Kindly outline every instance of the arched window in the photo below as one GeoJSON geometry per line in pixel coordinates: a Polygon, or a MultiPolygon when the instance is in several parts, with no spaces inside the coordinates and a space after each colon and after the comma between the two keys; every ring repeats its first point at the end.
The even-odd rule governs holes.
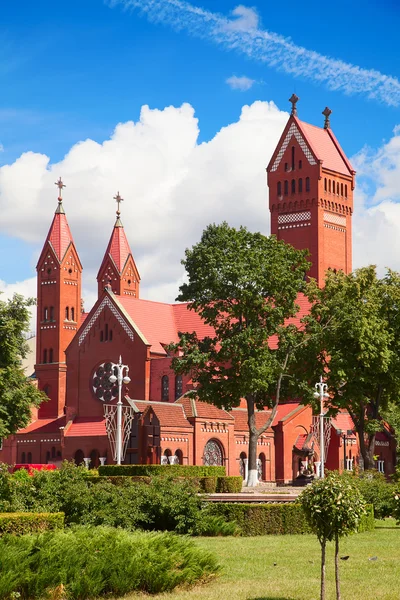
{"type": "Polygon", "coordinates": [[[84,461],[84,455],[83,451],[79,449],[79,450],[76,451],[74,457],[75,464],[78,466],[82,465],[84,461]]]}
{"type": "Polygon", "coordinates": [[[221,444],[215,439],[210,439],[206,444],[204,449],[203,458],[204,465],[209,466],[223,466],[223,452],[221,444]]]}
{"type": "Polygon", "coordinates": [[[335,194],[335,181],[332,181],[332,193],[335,194]]]}
{"type": "Polygon", "coordinates": [[[74,307],[71,307],[71,320],[74,321],[75,321],[75,314],[74,307]]]}
{"type": "Polygon", "coordinates": [[[288,180],[285,180],[284,183],[284,195],[288,195],[288,189],[289,185],[288,180]]]}
{"type": "Polygon", "coordinates": [[[27,454],[27,462],[28,464],[32,464],[32,454],[33,453],[29,452],[27,454]]]}
{"type": "Polygon", "coordinates": [[[90,469],[97,468],[99,465],[99,454],[98,450],[94,449],[93,449],[90,454],[90,469]]]}
{"type": "Polygon", "coordinates": [[[292,179],[291,184],[291,193],[294,194],[295,194],[296,190],[296,184],[295,179],[292,179]]]}
{"type": "Polygon", "coordinates": [[[303,181],[301,177],[298,181],[298,192],[301,193],[302,193],[303,190],[302,189],[303,186],[302,185],[303,181]]]}
{"type": "Polygon", "coordinates": [[[291,168],[293,172],[295,169],[295,146],[292,146],[291,151],[291,168]]]}
{"type": "Polygon", "coordinates": [[[345,197],[347,198],[348,193],[347,188],[347,183],[345,186],[345,197]]]}
{"type": "Polygon", "coordinates": [[[287,161],[284,166],[284,169],[286,173],[289,169],[287,161]]]}
{"type": "Polygon", "coordinates": [[[239,459],[239,469],[242,479],[246,479],[246,474],[247,476],[246,470],[247,456],[245,452],[241,452],[239,459]]]}
{"type": "Polygon", "coordinates": [[[22,452],[21,459],[21,464],[25,464],[26,462],[26,456],[25,452],[22,452]]]}
{"type": "Polygon", "coordinates": [[[51,306],[50,308],[50,312],[49,317],[50,317],[50,321],[54,321],[54,306],[51,306]]]}
{"type": "Polygon", "coordinates": [[[326,193],[327,189],[327,178],[324,178],[324,190],[326,193]]]}
{"type": "Polygon", "coordinates": [[[277,184],[277,195],[280,196],[282,195],[282,186],[280,181],[278,181],[277,184]]]}
{"type": "Polygon", "coordinates": [[[44,349],[43,352],[43,363],[46,364],[47,362],[47,349],[44,349]]]}
{"type": "Polygon", "coordinates": [[[175,452],[176,459],[175,464],[179,464],[182,465],[183,463],[183,454],[181,450],[179,449],[178,448],[175,452]]]}
{"type": "Polygon", "coordinates": [[[51,347],[49,350],[49,363],[53,363],[53,350],[51,347]]]}
{"type": "Polygon", "coordinates": [[[299,164],[299,170],[302,169],[302,160],[299,160],[298,166],[299,164]]]}
{"type": "Polygon", "coordinates": [[[183,392],[183,386],[182,377],[181,375],[177,375],[175,378],[175,399],[177,399],[181,397],[183,392]]]}
{"type": "Polygon", "coordinates": [[[44,307],[44,321],[47,321],[48,319],[48,307],[44,307]]]}
{"type": "Polygon", "coordinates": [[[166,375],[164,375],[161,380],[161,388],[162,386],[161,393],[161,400],[164,401],[169,401],[169,377],[166,375]]]}
{"type": "Polygon", "coordinates": [[[170,449],[166,449],[163,454],[161,458],[161,463],[162,465],[166,465],[170,464],[170,458],[172,455],[172,453],[170,449]]]}
{"type": "Polygon", "coordinates": [[[308,177],[306,177],[306,192],[309,192],[310,190],[310,178],[308,177]]]}
{"type": "Polygon", "coordinates": [[[66,307],[65,310],[65,320],[69,320],[69,307],[66,307]]]}
{"type": "Polygon", "coordinates": [[[257,462],[258,477],[259,481],[265,481],[266,479],[266,461],[265,454],[260,452],[257,462]]]}
{"type": "Polygon", "coordinates": [[[343,183],[341,183],[341,196],[343,196],[343,183]]]}
{"type": "Polygon", "coordinates": [[[328,191],[331,192],[331,180],[328,180],[328,191]]]}

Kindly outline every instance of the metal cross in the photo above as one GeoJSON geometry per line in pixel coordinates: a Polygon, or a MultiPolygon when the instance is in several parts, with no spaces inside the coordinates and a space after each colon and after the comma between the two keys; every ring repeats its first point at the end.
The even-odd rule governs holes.
{"type": "Polygon", "coordinates": [[[295,94],[293,93],[289,100],[292,104],[292,108],[291,113],[292,116],[297,116],[297,107],[296,105],[299,100],[299,97],[295,94]]]}
{"type": "Polygon", "coordinates": [[[115,195],[114,200],[116,200],[117,204],[117,215],[119,218],[120,214],[120,204],[123,200],[123,199],[120,195],[119,191],[118,190],[116,197],[115,195]]]}
{"type": "Polygon", "coordinates": [[[327,107],[326,107],[322,113],[325,116],[324,129],[329,129],[330,127],[330,115],[332,114],[332,110],[327,107]]]}
{"type": "Polygon", "coordinates": [[[59,190],[58,199],[61,203],[62,197],[62,189],[66,187],[65,184],[64,185],[60,176],[59,179],[56,183],[55,181],[55,186],[56,184],[59,190]]]}

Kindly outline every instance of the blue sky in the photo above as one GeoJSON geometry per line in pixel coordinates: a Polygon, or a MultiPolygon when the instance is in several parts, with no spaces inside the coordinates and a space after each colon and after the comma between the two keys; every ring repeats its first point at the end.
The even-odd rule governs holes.
{"type": "MultiPolygon", "coordinates": [[[[43,154],[49,158],[48,171],[53,163],[60,163],[74,145],[89,138],[101,144],[111,136],[117,124],[140,120],[141,106],[158,109],[190,103],[199,121],[198,143],[211,141],[221,129],[238,121],[243,106],[259,101],[273,101],[282,112],[290,109],[287,100],[293,91],[301,98],[298,108],[300,119],[323,125],[322,111],[327,104],[333,110],[331,125],[350,158],[367,145],[376,154],[392,139],[394,127],[400,123],[400,64],[398,60],[398,31],[400,23],[400,10],[395,0],[337,1],[330,4],[309,0],[306,5],[294,0],[282,3],[257,0],[239,6],[236,0],[195,0],[190,4],[176,0],[122,0],[118,2],[98,0],[43,0],[34,3],[29,0],[18,0],[2,4],[0,30],[0,168],[14,164],[24,152],[43,154]],[[259,51],[254,44],[254,31],[273,34],[273,46],[259,51]],[[252,84],[248,90],[233,89],[226,81],[232,77],[246,77],[252,84]],[[231,24],[217,32],[207,24],[210,15],[220,23],[224,18],[231,24]],[[193,20],[194,6],[202,9],[201,21],[193,20]],[[305,60],[300,48],[315,53],[305,60]],[[356,67],[346,74],[349,65],[356,67]],[[276,64],[271,64],[272,53],[276,64]]],[[[0,235],[0,279],[8,283],[32,277],[38,242],[3,226],[0,235]],[[11,252],[15,255],[18,269],[7,260],[11,252]]],[[[375,184],[365,168],[364,190],[370,190],[364,206],[373,204],[375,184]]],[[[51,218],[50,212],[42,215],[47,228],[51,218]]],[[[155,159],[153,175],[157,178],[157,163],[155,159]]],[[[23,219],[23,203],[19,214],[23,219]]]]}

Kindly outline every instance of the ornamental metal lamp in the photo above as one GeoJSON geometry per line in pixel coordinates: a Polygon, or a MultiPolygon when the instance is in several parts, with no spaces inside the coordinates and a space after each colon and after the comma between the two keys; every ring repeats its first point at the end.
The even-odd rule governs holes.
{"type": "Polygon", "coordinates": [[[320,443],[320,459],[321,463],[320,468],[320,477],[324,479],[324,469],[325,455],[324,440],[324,399],[329,397],[329,394],[327,392],[327,384],[323,382],[322,375],[319,382],[315,384],[315,388],[314,397],[320,400],[320,413],[319,417],[320,421],[319,433],[320,443]]]}
{"type": "Polygon", "coordinates": [[[123,407],[122,400],[122,384],[129,384],[131,380],[128,375],[129,371],[129,367],[122,364],[122,358],[120,355],[118,364],[114,364],[114,373],[117,372],[117,375],[113,374],[109,377],[109,381],[113,384],[117,382],[118,384],[117,418],[116,437],[116,459],[117,465],[121,465],[123,452],[123,442],[122,419],[122,411],[123,407]]]}

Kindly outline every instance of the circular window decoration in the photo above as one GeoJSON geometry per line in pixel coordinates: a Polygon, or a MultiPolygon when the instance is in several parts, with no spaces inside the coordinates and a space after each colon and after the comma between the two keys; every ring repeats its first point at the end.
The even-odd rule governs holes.
{"type": "Polygon", "coordinates": [[[94,396],[98,399],[104,402],[109,402],[115,399],[118,394],[118,385],[115,383],[111,383],[109,378],[112,374],[117,375],[115,366],[114,369],[111,361],[106,363],[103,363],[98,366],[95,371],[92,378],[92,388],[94,396]]]}
{"type": "Polygon", "coordinates": [[[222,449],[219,443],[215,440],[209,440],[206,445],[204,449],[204,455],[203,457],[204,461],[204,465],[209,466],[223,466],[223,456],[222,449]]]}

